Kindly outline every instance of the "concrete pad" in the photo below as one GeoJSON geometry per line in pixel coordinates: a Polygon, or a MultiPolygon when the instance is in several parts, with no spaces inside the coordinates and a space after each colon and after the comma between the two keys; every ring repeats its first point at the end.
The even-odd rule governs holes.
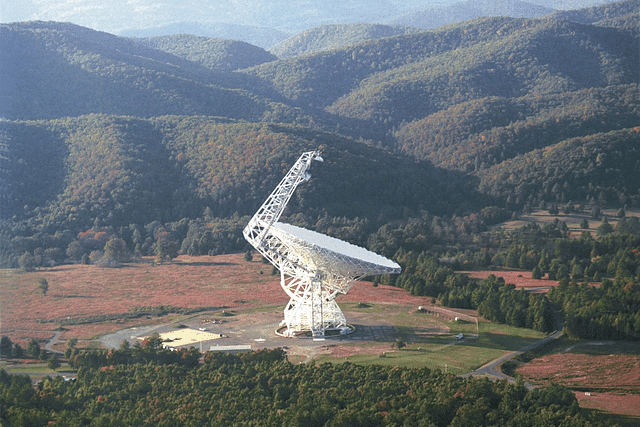
{"type": "Polygon", "coordinates": [[[185,346],[190,346],[201,342],[214,340],[222,338],[224,336],[218,333],[214,333],[187,328],[183,328],[159,334],[165,347],[175,348],[185,346]]]}

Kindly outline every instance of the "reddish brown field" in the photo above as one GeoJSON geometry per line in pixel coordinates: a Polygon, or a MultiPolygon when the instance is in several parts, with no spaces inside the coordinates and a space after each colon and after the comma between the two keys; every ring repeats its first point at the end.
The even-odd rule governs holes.
{"type": "Polygon", "coordinates": [[[462,273],[468,274],[469,277],[474,278],[483,279],[492,274],[498,277],[503,277],[506,284],[513,284],[517,287],[528,288],[553,287],[558,285],[559,281],[544,279],[532,279],[532,274],[530,271],[510,270],[485,270],[481,271],[462,271],[462,273]]]}
{"type": "Polygon", "coordinates": [[[527,381],[539,385],[547,385],[552,382],[561,384],[575,390],[580,406],[584,408],[636,417],[640,420],[640,356],[637,349],[633,349],[634,343],[594,342],[581,342],[565,349],[560,353],[552,354],[537,358],[517,369],[518,373],[527,381]]]}
{"type": "MultiPolygon", "coordinates": [[[[2,314],[1,332],[20,341],[31,337],[34,331],[55,331],[65,319],[107,314],[125,314],[135,307],[148,307],[166,305],[189,308],[206,307],[249,307],[257,305],[285,304],[286,297],[279,287],[279,276],[270,276],[271,267],[257,261],[246,262],[241,255],[226,255],[215,257],[179,257],[173,263],[155,266],[150,263],[130,264],[120,268],[101,268],[96,266],[66,265],[29,273],[5,270],[0,283],[0,295],[2,314]],[[45,278],[49,284],[47,296],[38,291],[38,278],[45,278]]],[[[105,321],[101,323],[66,327],[62,339],[74,336],[86,339],[101,333],[126,327],[105,321]]]]}
{"type": "MultiPolygon", "coordinates": [[[[0,280],[0,333],[8,336],[14,341],[25,345],[30,338],[49,339],[64,320],[106,314],[125,314],[135,307],[152,307],[164,305],[189,308],[210,307],[224,307],[237,310],[266,306],[284,306],[289,300],[280,286],[280,275],[271,276],[272,267],[256,260],[247,263],[241,253],[211,257],[197,257],[181,256],[168,264],[154,266],[149,262],[127,265],[121,268],[106,268],[82,265],[65,265],[28,273],[23,273],[16,270],[4,270],[0,280]],[[45,278],[49,284],[48,293],[44,296],[38,288],[39,278],[45,278]]],[[[409,304],[417,306],[427,304],[427,298],[415,298],[402,289],[381,285],[375,288],[368,281],[355,285],[347,295],[339,296],[339,302],[357,302],[409,304]]],[[[84,340],[149,320],[121,320],[66,326],[60,337],[61,341],[75,336],[84,340]]]]}
{"type": "Polygon", "coordinates": [[[582,392],[576,392],[576,397],[581,408],[593,410],[606,413],[623,415],[629,418],[627,425],[632,425],[636,426],[640,424],[640,394],[631,394],[611,392],[592,392],[588,393],[582,392]]]}

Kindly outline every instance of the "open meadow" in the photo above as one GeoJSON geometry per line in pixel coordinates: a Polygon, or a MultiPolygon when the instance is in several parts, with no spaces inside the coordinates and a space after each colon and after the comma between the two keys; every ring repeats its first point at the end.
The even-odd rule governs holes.
{"type": "Polygon", "coordinates": [[[546,291],[548,288],[557,286],[560,282],[557,280],[539,279],[533,279],[531,271],[527,271],[510,269],[504,269],[502,270],[488,270],[460,271],[460,273],[468,274],[469,277],[477,279],[485,279],[491,274],[504,279],[506,284],[514,284],[518,288],[522,288],[531,292],[546,291]]]}
{"type": "MultiPolygon", "coordinates": [[[[282,310],[288,299],[280,286],[280,275],[271,275],[272,267],[258,260],[246,261],[241,253],[211,257],[205,256],[195,257],[181,256],[170,263],[158,265],[148,262],[127,264],[120,268],[103,268],[92,265],[63,265],[31,272],[22,272],[18,270],[3,270],[0,279],[0,294],[2,321],[0,333],[25,346],[30,338],[45,340],[60,331],[59,340],[64,340],[75,337],[81,341],[90,341],[101,335],[136,325],[170,322],[185,316],[200,312],[213,312],[223,310],[245,311],[267,306],[279,306],[282,310]],[[46,295],[38,288],[39,279],[46,279],[49,285],[46,295]]],[[[412,296],[404,290],[384,285],[374,286],[368,282],[362,282],[353,287],[349,293],[338,298],[338,302],[348,310],[358,304],[383,304],[416,309],[420,305],[429,305],[430,298],[412,296]]]]}
{"type": "Polygon", "coordinates": [[[139,324],[167,321],[176,316],[168,306],[187,310],[218,309],[227,307],[242,308],[286,303],[285,294],[280,290],[278,276],[271,276],[271,266],[256,261],[247,263],[241,255],[225,255],[216,257],[180,257],[171,263],[159,265],[148,262],[127,264],[121,268],[105,268],[83,265],[63,265],[28,273],[12,270],[3,270],[0,285],[0,296],[2,315],[2,334],[9,336],[13,341],[24,344],[31,338],[42,339],[52,336],[54,332],[61,331],[59,339],[64,340],[75,337],[82,341],[91,340],[99,335],[139,324]],[[38,288],[38,281],[43,277],[49,284],[46,296],[38,288]]]}
{"type": "Polygon", "coordinates": [[[608,415],[612,421],[625,425],[637,425],[640,421],[640,348],[637,343],[628,342],[575,340],[562,339],[545,349],[544,354],[533,354],[526,358],[526,362],[516,369],[516,373],[522,376],[524,380],[538,386],[544,386],[553,383],[561,384],[575,391],[580,407],[608,415]]]}

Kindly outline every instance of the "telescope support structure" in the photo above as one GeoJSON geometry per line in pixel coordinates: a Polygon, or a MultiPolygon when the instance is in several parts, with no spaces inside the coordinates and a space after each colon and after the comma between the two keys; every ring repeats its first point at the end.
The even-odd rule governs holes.
{"type": "Polygon", "coordinates": [[[323,337],[328,329],[344,334],[350,332],[344,315],[335,300],[338,294],[347,292],[357,279],[370,275],[400,273],[400,267],[392,261],[363,249],[324,235],[283,223],[277,222],[297,186],[310,178],[308,170],[312,161],[323,161],[319,151],[304,152],[271,194],[251,219],[243,231],[246,240],[281,272],[281,286],[290,299],[284,310],[283,330],[282,335],[291,336],[310,332],[313,337],[323,337]]]}

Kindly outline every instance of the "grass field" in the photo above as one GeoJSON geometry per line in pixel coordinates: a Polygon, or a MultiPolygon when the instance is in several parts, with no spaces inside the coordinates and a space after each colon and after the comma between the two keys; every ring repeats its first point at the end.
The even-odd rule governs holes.
{"type": "Polygon", "coordinates": [[[27,374],[31,375],[35,374],[44,376],[68,373],[73,373],[76,371],[69,367],[68,363],[62,363],[58,369],[54,370],[48,367],[45,363],[40,363],[16,365],[10,365],[5,362],[0,363],[0,367],[4,368],[6,371],[17,374],[27,374]]]}
{"type": "Polygon", "coordinates": [[[401,349],[391,349],[375,354],[367,354],[350,356],[343,358],[338,358],[331,356],[320,356],[316,359],[316,363],[331,362],[342,362],[346,360],[350,362],[364,365],[375,364],[415,368],[420,367],[427,367],[433,369],[440,369],[456,375],[469,372],[481,366],[491,360],[504,355],[505,351],[460,343],[454,343],[455,338],[451,335],[445,340],[431,344],[411,345],[401,349]]]}
{"type": "Polygon", "coordinates": [[[58,369],[55,370],[49,369],[45,363],[21,364],[22,365],[9,364],[5,361],[0,361],[0,368],[5,369],[8,373],[15,374],[29,375],[29,376],[34,382],[46,377],[63,376],[63,377],[67,376],[72,377],[76,375],[75,369],[70,368],[67,363],[62,363],[58,369]]]}
{"type": "MultiPolygon", "coordinates": [[[[388,340],[385,347],[380,345],[367,347],[352,344],[353,351],[349,352],[347,346],[331,353],[319,355],[315,359],[317,363],[347,361],[360,364],[380,364],[393,366],[438,368],[456,374],[463,374],[474,370],[492,360],[517,350],[542,338],[546,334],[526,329],[480,321],[477,327],[474,322],[444,320],[407,308],[403,309],[372,306],[365,309],[373,314],[372,319],[384,319],[395,326],[396,334],[393,340],[388,340]],[[399,349],[395,345],[397,340],[402,341],[406,346],[399,349]],[[457,333],[463,333],[465,338],[461,340],[456,339],[457,333]]],[[[345,313],[350,314],[348,307],[343,307],[345,313]]]]}

